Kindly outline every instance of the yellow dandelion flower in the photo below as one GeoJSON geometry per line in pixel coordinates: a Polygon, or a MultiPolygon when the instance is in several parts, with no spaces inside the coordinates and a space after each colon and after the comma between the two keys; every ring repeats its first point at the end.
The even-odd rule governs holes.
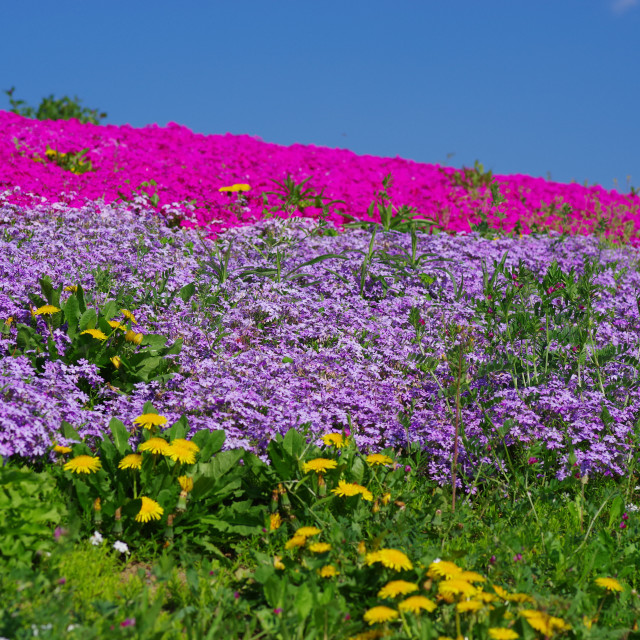
{"type": "Polygon", "coordinates": [[[155,426],[161,426],[167,424],[167,418],[163,416],[159,415],[155,413],[147,413],[139,416],[134,419],[133,423],[137,425],[142,426],[147,429],[150,429],[155,426]]]}
{"type": "Polygon", "coordinates": [[[562,619],[557,617],[552,616],[544,612],[528,609],[530,610],[522,610],[519,612],[527,621],[531,627],[547,636],[551,636],[557,632],[567,630],[572,627],[562,619]]]}
{"type": "Polygon", "coordinates": [[[280,556],[275,555],[273,559],[273,565],[276,570],[284,570],[285,566],[282,561],[280,556]]]}
{"type": "Polygon", "coordinates": [[[477,589],[473,585],[466,581],[455,578],[452,578],[447,580],[443,581],[438,584],[438,590],[441,595],[447,596],[452,596],[461,595],[467,597],[473,596],[477,593],[477,589]]]}
{"type": "Polygon", "coordinates": [[[328,470],[337,468],[337,462],[334,460],[323,458],[317,458],[306,462],[303,465],[303,470],[306,474],[311,471],[314,471],[319,474],[324,473],[328,470]]]}
{"type": "Polygon", "coordinates": [[[269,518],[269,530],[274,531],[278,529],[282,525],[282,520],[280,514],[276,512],[271,514],[269,518]]]}
{"type": "Polygon", "coordinates": [[[153,437],[148,440],[142,443],[138,447],[138,451],[145,452],[143,451],[148,451],[154,454],[159,454],[168,455],[169,447],[169,443],[162,438],[157,437],[153,437]]]}
{"type": "Polygon", "coordinates": [[[5,325],[10,327],[14,320],[13,316],[9,316],[4,322],[5,325]]]}
{"type": "Polygon", "coordinates": [[[155,501],[147,497],[141,497],[142,503],[140,511],[135,517],[136,521],[145,523],[150,521],[152,519],[159,520],[165,510],[155,501]]]}
{"type": "Polygon", "coordinates": [[[452,578],[460,576],[463,570],[453,563],[454,562],[438,560],[430,564],[428,570],[427,575],[432,578],[452,578]]]}
{"type": "Polygon", "coordinates": [[[290,539],[289,539],[285,545],[285,549],[287,550],[298,547],[303,547],[306,542],[306,538],[303,536],[299,536],[295,535],[290,539]]]}
{"type": "Polygon", "coordinates": [[[476,599],[486,604],[492,603],[498,599],[496,595],[487,592],[479,591],[473,598],[476,599]]]}
{"type": "Polygon", "coordinates": [[[488,632],[490,637],[493,640],[515,640],[519,638],[519,634],[512,629],[499,627],[489,628],[488,632]]]}
{"type": "Polygon", "coordinates": [[[463,571],[458,575],[454,577],[465,580],[469,582],[486,582],[487,579],[479,573],[472,571],[463,571]]]}
{"type": "Polygon", "coordinates": [[[378,597],[386,599],[389,598],[394,598],[400,595],[405,595],[417,591],[419,587],[416,584],[402,580],[396,580],[388,583],[383,587],[382,587],[378,593],[378,597]]]}
{"type": "Polygon", "coordinates": [[[522,603],[533,603],[534,601],[533,597],[527,594],[521,593],[513,593],[511,594],[507,594],[506,599],[511,602],[522,603]]]}
{"type": "Polygon", "coordinates": [[[332,565],[326,565],[321,567],[317,572],[320,577],[325,578],[335,577],[339,574],[338,570],[332,565]]]}
{"type": "Polygon", "coordinates": [[[623,591],[623,587],[621,583],[617,580],[613,578],[607,577],[601,577],[595,579],[595,583],[599,586],[607,590],[612,592],[616,591],[619,592],[623,591]]]}
{"type": "Polygon", "coordinates": [[[390,502],[391,498],[391,494],[388,492],[382,496],[381,500],[384,505],[386,505],[390,502]]]}
{"type": "Polygon", "coordinates": [[[368,455],[365,459],[368,464],[372,466],[379,465],[388,465],[394,463],[391,457],[382,454],[376,453],[368,455]]]}
{"type": "Polygon", "coordinates": [[[120,469],[141,469],[142,463],[142,455],[138,454],[130,454],[126,456],[119,462],[118,467],[120,469]]]}
{"type": "Polygon", "coordinates": [[[401,611],[408,611],[417,615],[423,610],[429,612],[434,611],[438,606],[428,598],[420,595],[416,595],[408,598],[401,602],[398,606],[401,611]]]}
{"type": "Polygon", "coordinates": [[[295,531],[295,536],[311,537],[317,535],[321,533],[321,529],[313,526],[305,526],[301,527],[295,531]]]}
{"type": "Polygon", "coordinates": [[[111,357],[110,360],[116,369],[119,369],[121,365],[122,361],[120,357],[116,355],[116,356],[111,357]]]}
{"type": "Polygon", "coordinates": [[[365,560],[366,564],[370,566],[375,563],[379,562],[385,567],[397,571],[406,570],[410,570],[414,567],[408,557],[402,552],[398,550],[384,548],[366,555],[365,560]]]}
{"type": "Polygon", "coordinates": [[[376,606],[365,612],[363,619],[371,625],[381,623],[388,622],[396,619],[399,615],[398,611],[385,606],[376,606]]]}
{"type": "Polygon", "coordinates": [[[193,490],[194,483],[193,478],[186,475],[180,475],[177,479],[180,486],[182,490],[188,493],[193,490]]]}
{"type": "Polygon", "coordinates": [[[308,545],[308,549],[313,553],[325,553],[331,550],[331,544],[323,542],[315,542],[317,543],[312,543],[308,545]]]}
{"type": "Polygon", "coordinates": [[[367,553],[366,549],[366,545],[364,541],[360,541],[358,544],[357,550],[358,554],[363,555],[367,553]]]}
{"type": "Polygon", "coordinates": [[[484,607],[484,603],[479,600],[474,599],[472,600],[468,600],[457,603],[456,608],[459,613],[470,612],[476,612],[484,607]]]}
{"type": "Polygon", "coordinates": [[[340,449],[345,446],[346,442],[345,437],[340,433],[337,432],[326,434],[321,438],[324,444],[328,446],[333,446],[337,449],[340,449]]]}
{"type": "Polygon", "coordinates": [[[53,305],[47,304],[36,309],[33,313],[33,315],[53,315],[53,314],[61,311],[61,309],[53,305]]]}
{"type": "Polygon", "coordinates": [[[125,318],[134,324],[138,324],[135,318],[132,313],[128,310],[124,309],[120,309],[120,311],[125,318]]]}
{"type": "Polygon", "coordinates": [[[63,454],[67,454],[72,452],[72,448],[65,446],[58,445],[54,445],[53,447],[53,451],[57,453],[63,454]]]}
{"type": "Polygon", "coordinates": [[[83,334],[87,334],[91,336],[96,339],[103,341],[107,339],[107,335],[99,329],[88,329],[81,332],[81,336],[83,334]]]}
{"type": "Polygon", "coordinates": [[[64,465],[63,469],[79,474],[82,473],[88,474],[96,471],[101,468],[101,462],[99,458],[87,455],[81,455],[73,458],[64,465]]]}
{"type": "Polygon", "coordinates": [[[349,497],[359,495],[364,499],[368,501],[373,501],[373,494],[364,486],[354,483],[350,483],[340,480],[337,488],[332,490],[332,493],[342,497],[349,497]]]}
{"type": "Polygon", "coordinates": [[[142,333],[137,333],[129,329],[125,334],[125,340],[134,344],[140,345],[144,337],[142,333]]]}
{"type": "Polygon", "coordinates": [[[96,511],[101,511],[102,509],[101,505],[101,501],[100,497],[97,497],[94,501],[93,505],[93,509],[96,511]]]}
{"type": "Polygon", "coordinates": [[[494,592],[502,599],[504,600],[508,599],[509,593],[503,588],[498,585],[493,585],[494,592]]]}
{"type": "Polygon", "coordinates": [[[64,287],[64,291],[73,293],[77,292],[78,288],[78,286],[76,285],[69,285],[64,287]]]}
{"type": "Polygon", "coordinates": [[[113,329],[119,330],[126,331],[127,329],[126,325],[123,324],[118,321],[110,320],[109,319],[108,323],[111,327],[113,329]]]}
{"type": "Polygon", "coordinates": [[[196,459],[195,455],[198,450],[199,452],[199,447],[193,443],[184,439],[174,439],[169,445],[165,454],[173,460],[185,464],[194,464],[196,459]]]}
{"type": "Polygon", "coordinates": [[[219,188],[219,192],[226,192],[230,193],[237,192],[243,192],[251,190],[250,184],[240,183],[242,184],[235,184],[230,186],[224,187],[219,188]]]}

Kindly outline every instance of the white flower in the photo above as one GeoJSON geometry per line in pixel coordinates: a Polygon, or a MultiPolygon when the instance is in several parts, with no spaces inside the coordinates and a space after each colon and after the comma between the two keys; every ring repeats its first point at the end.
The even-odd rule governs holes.
{"type": "Polygon", "coordinates": [[[626,505],[626,510],[630,512],[635,512],[640,511],[640,507],[638,505],[631,503],[626,505]]]}
{"type": "Polygon", "coordinates": [[[117,552],[128,554],[129,550],[127,544],[121,541],[118,541],[114,542],[113,547],[117,552]]]}
{"type": "Polygon", "coordinates": [[[89,539],[91,544],[95,546],[99,546],[103,541],[103,537],[100,532],[96,531],[95,531],[93,535],[89,539]]]}

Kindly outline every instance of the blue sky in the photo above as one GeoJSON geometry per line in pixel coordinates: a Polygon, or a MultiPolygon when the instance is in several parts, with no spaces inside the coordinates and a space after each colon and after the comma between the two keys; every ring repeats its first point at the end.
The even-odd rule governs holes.
{"type": "MultiPolygon", "coordinates": [[[[14,96],[36,106],[45,94],[79,96],[83,105],[108,112],[107,123],[138,126],[175,121],[201,133],[249,134],[283,145],[295,143],[347,148],[359,154],[399,157],[460,167],[479,161],[496,173],[521,173],[558,180],[596,183],[628,193],[628,183],[640,188],[640,0],[345,0],[175,1],[119,0],[97,3],[63,0],[22,0],[3,4],[0,49],[0,90],[16,87],[14,96]]],[[[0,94],[0,108],[9,109],[7,96],[0,94]]]]}

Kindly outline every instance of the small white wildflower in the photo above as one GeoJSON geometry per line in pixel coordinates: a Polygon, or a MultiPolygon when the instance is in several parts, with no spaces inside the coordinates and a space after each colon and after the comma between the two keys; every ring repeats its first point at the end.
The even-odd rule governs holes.
{"type": "Polygon", "coordinates": [[[627,505],[626,506],[626,510],[630,512],[636,512],[640,511],[640,507],[638,505],[631,503],[627,505]]]}
{"type": "Polygon", "coordinates": [[[118,541],[114,542],[113,547],[117,552],[128,554],[129,550],[127,544],[121,541],[118,541]]]}
{"type": "Polygon", "coordinates": [[[102,543],[104,539],[101,533],[97,531],[95,531],[93,535],[89,539],[91,544],[95,546],[98,546],[102,543]]]}

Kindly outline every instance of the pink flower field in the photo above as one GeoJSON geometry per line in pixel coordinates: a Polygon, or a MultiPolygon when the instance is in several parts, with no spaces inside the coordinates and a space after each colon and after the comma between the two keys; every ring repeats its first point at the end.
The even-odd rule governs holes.
{"type": "MultiPolygon", "coordinates": [[[[556,183],[523,175],[493,176],[469,168],[465,171],[397,158],[359,156],[347,150],[300,145],[278,146],[247,135],[201,135],[172,122],[165,127],[152,125],[139,129],[128,126],[82,124],[76,120],[60,121],[31,120],[9,112],[0,112],[0,188],[9,202],[23,205],[60,201],[79,206],[90,200],[104,199],[107,204],[119,198],[148,205],[151,198],[159,211],[190,226],[193,220],[215,232],[229,227],[252,223],[263,217],[263,211],[274,204],[274,195],[265,195],[289,175],[296,184],[309,177],[308,185],[327,199],[343,201],[334,205],[328,219],[339,225],[348,220],[343,214],[367,220],[367,209],[387,173],[394,177],[389,193],[394,204],[412,207],[418,217],[431,219],[449,232],[465,232],[479,220],[478,209],[485,208],[490,226],[525,232],[545,228],[572,233],[602,233],[637,244],[640,227],[640,197],[608,191],[599,186],[556,183]],[[86,151],[83,158],[92,168],[77,174],[58,165],[46,149],[65,155],[86,151]],[[242,209],[231,207],[229,195],[218,190],[237,182],[251,185],[242,209]],[[491,211],[486,209],[491,196],[486,184],[494,177],[505,201],[491,211]]],[[[321,210],[307,205],[298,215],[317,217],[321,210]]]]}

